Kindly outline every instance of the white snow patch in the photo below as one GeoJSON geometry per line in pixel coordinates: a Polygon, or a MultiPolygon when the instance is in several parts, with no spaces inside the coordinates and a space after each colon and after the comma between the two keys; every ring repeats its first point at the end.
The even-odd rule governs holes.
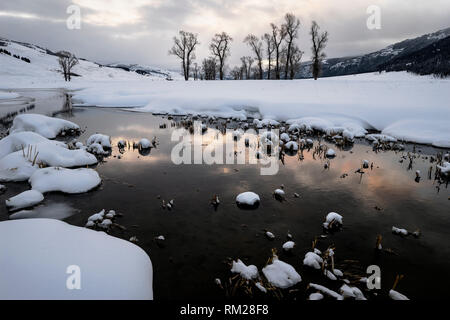
{"type": "Polygon", "coordinates": [[[51,300],[82,299],[153,299],[153,273],[152,264],[147,254],[139,247],[129,242],[108,235],[102,232],[98,232],[83,228],[72,226],[64,222],[52,219],[25,219],[0,222],[0,271],[0,299],[47,299],[51,300]],[[67,290],[66,283],[69,276],[66,272],[70,266],[75,264],[81,268],[81,290],[67,290]]]}
{"type": "Polygon", "coordinates": [[[396,291],[391,289],[389,292],[389,297],[394,300],[409,300],[409,298],[402,294],[396,291]]]}
{"type": "Polygon", "coordinates": [[[253,206],[260,201],[260,198],[256,193],[252,192],[245,192],[240,194],[236,197],[236,201],[238,204],[245,205],[253,206]]]}
{"type": "Polygon", "coordinates": [[[313,252],[307,252],[303,261],[303,264],[307,266],[311,267],[318,270],[321,269],[321,266],[323,262],[323,260],[317,253],[313,252]]]}
{"type": "Polygon", "coordinates": [[[284,289],[292,286],[300,282],[301,282],[301,276],[297,272],[291,265],[280,260],[276,257],[274,257],[272,263],[263,268],[262,271],[264,275],[270,283],[276,287],[284,289]]]}
{"type": "Polygon", "coordinates": [[[29,182],[34,190],[38,190],[42,193],[60,191],[60,192],[74,194],[87,192],[96,187],[101,183],[101,179],[96,171],[92,169],[81,168],[77,169],[68,169],[57,167],[50,167],[37,170],[30,178],[29,182]]]}
{"type": "Polygon", "coordinates": [[[248,280],[254,279],[258,277],[258,270],[256,266],[252,265],[246,266],[239,258],[237,261],[233,261],[231,272],[240,274],[240,276],[248,280]]]}
{"type": "Polygon", "coordinates": [[[38,191],[34,190],[29,190],[21,193],[15,196],[10,198],[5,201],[6,205],[10,211],[14,211],[25,208],[31,207],[43,201],[45,199],[44,198],[43,194],[38,191]]]}
{"type": "Polygon", "coordinates": [[[330,225],[331,224],[335,225],[333,224],[343,225],[343,217],[337,213],[333,212],[331,212],[326,216],[326,220],[323,224],[324,229],[328,229],[330,225]]]}
{"type": "Polygon", "coordinates": [[[342,300],[344,299],[343,296],[334,291],[327,288],[321,285],[310,283],[309,286],[321,292],[338,300],[342,300]]]}
{"type": "Polygon", "coordinates": [[[11,134],[19,132],[30,131],[35,132],[49,139],[53,139],[63,132],[69,130],[75,130],[79,132],[80,128],[77,124],[63,119],[55,118],[37,114],[22,114],[15,117],[13,121],[13,124],[9,131],[11,134]]]}

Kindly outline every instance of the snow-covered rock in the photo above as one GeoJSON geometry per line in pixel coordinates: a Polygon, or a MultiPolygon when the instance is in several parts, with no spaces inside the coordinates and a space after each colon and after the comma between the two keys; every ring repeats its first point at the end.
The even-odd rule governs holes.
{"type": "Polygon", "coordinates": [[[285,251],[289,251],[293,249],[295,245],[295,242],[291,241],[289,241],[285,242],[282,246],[282,247],[285,251]]]}
{"type": "Polygon", "coordinates": [[[271,284],[276,287],[284,289],[292,286],[302,281],[300,274],[299,275],[293,266],[280,260],[275,256],[272,261],[272,263],[263,268],[262,271],[264,275],[271,284]]]}
{"type": "Polygon", "coordinates": [[[87,139],[86,146],[88,147],[92,145],[93,144],[98,144],[102,146],[103,148],[107,148],[110,149],[111,147],[111,140],[110,136],[102,134],[97,133],[92,135],[87,139]]]}
{"type": "Polygon", "coordinates": [[[252,192],[245,192],[240,194],[236,197],[236,201],[238,205],[251,206],[251,207],[255,206],[260,202],[260,198],[256,193],[252,192]]]}
{"type": "Polygon", "coordinates": [[[354,298],[357,300],[367,300],[364,295],[360,289],[356,287],[352,287],[346,284],[344,284],[340,289],[340,291],[341,295],[345,298],[354,298]]]}
{"type": "Polygon", "coordinates": [[[49,167],[47,168],[39,169],[30,177],[29,182],[34,190],[40,191],[42,193],[59,191],[60,192],[74,194],[87,192],[98,186],[102,182],[96,170],[83,168],[75,169],[68,169],[57,167],[49,167]]]}
{"type": "Polygon", "coordinates": [[[310,287],[315,289],[323,293],[336,299],[337,300],[343,300],[344,298],[344,297],[336,292],[321,285],[310,283],[309,286],[310,287]]]}
{"type": "Polygon", "coordinates": [[[292,151],[296,151],[298,150],[298,146],[297,142],[293,141],[290,141],[286,143],[284,147],[285,147],[286,150],[292,151]]]}
{"type": "Polygon", "coordinates": [[[289,134],[285,133],[282,133],[280,136],[280,140],[284,141],[286,143],[290,141],[291,140],[289,134]]]}
{"type": "Polygon", "coordinates": [[[101,144],[97,143],[93,143],[88,146],[87,146],[86,150],[91,153],[100,156],[109,154],[109,152],[105,150],[101,144]]]}
{"type": "Polygon", "coordinates": [[[406,236],[410,233],[405,229],[401,228],[398,228],[394,226],[392,228],[392,232],[395,234],[406,236]]]}
{"type": "Polygon", "coordinates": [[[147,149],[151,148],[151,143],[148,139],[144,138],[142,138],[138,143],[138,147],[140,147],[142,149],[147,149]]]}
{"type": "Polygon", "coordinates": [[[335,226],[339,226],[343,225],[343,217],[339,214],[335,212],[331,212],[326,216],[326,220],[323,224],[324,229],[328,229],[332,226],[329,225],[335,226]]]}
{"type": "Polygon", "coordinates": [[[311,267],[318,270],[321,269],[321,266],[323,262],[323,260],[317,253],[313,252],[307,252],[303,261],[303,264],[307,266],[311,267]]]}
{"type": "Polygon", "coordinates": [[[396,291],[391,289],[389,292],[389,297],[394,300],[410,300],[409,298],[402,294],[396,291]]]}
{"type": "Polygon", "coordinates": [[[64,222],[52,219],[25,219],[0,222],[0,271],[0,299],[100,299],[153,299],[153,272],[151,260],[143,250],[130,242],[88,229],[72,226],[64,222]],[[76,279],[80,273],[80,290],[69,290],[68,286],[78,285],[76,279]]]}
{"type": "Polygon", "coordinates": [[[105,210],[104,209],[99,212],[90,216],[89,218],[88,216],[88,223],[89,221],[94,222],[101,222],[103,219],[105,214],[105,210]]]}
{"type": "Polygon", "coordinates": [[[71,130],[79,132],[80,128],[77,124],[63,119],[55,118],[37,114],[22,114],[15,117],[13,121],[13,124],[9,131],[10,134],[21,132],[30,131],[35,132],[46,138],[51,139],[55,138],[62,133],[71,130]]]}
{"type": "Polygon", "coordinates": [[[313,293],[309,295],[308,300],[321,300],[325,297],[320,293],[313,293]]]}
{"type": "Polygon", "coordinates": [[[0,140],[0,159],[9,154],[23,149],[26,151],[29,145],[35,145],[44,142],[48,142],[56,145],[65,146],[64,142],[53,141],[46,138],[34,132],[19,132],[15,133],[11,133],[7,136],[0,140]]]}
{"type": "Polygon", "coordinates": [[[331,148],[329,148],[326,153],[325,155],[327,156],[325,157],[332,158],[336,156],[336,152],[331,148]]]}
{"type": "Polygon", "coordinates": [[[258,270],[256,266],[252,265],[246,266],[239,258],[237,261],[233,261],[231,271],[232,273],[236,273],[240,274],[241,277],[247,279],[247,280],[256,279],[258,276],[258,270]]]}
{"type": "Polygon", "coordinates": [[[21,193],[15,196],[10,198],[5,201],[6,205],[10,211],[14,211],[25,208],[31,207],[37,204],[38,204],[44,200],[44,198],[43,194],[38,191],[34,190],[29,190],[21,193]]]}

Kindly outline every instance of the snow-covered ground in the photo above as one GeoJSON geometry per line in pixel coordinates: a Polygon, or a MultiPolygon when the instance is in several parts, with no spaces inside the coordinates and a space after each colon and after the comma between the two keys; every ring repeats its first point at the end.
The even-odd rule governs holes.
{"type": "Polygon", "coordinates": [[[151,260],[143,250],[130,242],[110,236],[105,233],[93,231],[85,228],[76,227],[54,219],[26,219],[0,222],[0,270],[0,299],[153,299],[153,291],[152,287],[153,273],[151,260]]]}
{"type": "Polygon", "coordinates": [[[329,78],[285,81],[161,81],[161,78],[142,76],[138,74],[101,66],[88,61],[81,61],[73,70],[82,77],[74,77],[71,83],[65,83],[57,71],[58,67],[56,57],[12,42],[7,48],[10,52],[31,58],[30,64],[0,53],[0,89],[17,88],[59,88],[78,89],[74,95],[75,103],[88,106],[123,107],[136,107],[135,111],[183,114],[187,113],[204,114],[227,117],[232,116],[243,119],[248,116],[276,120],[291,120],[291,123],[319,123],[324,128],[344,127],[354,134],[364,129],[374,129],[399,139],[445,147],[450,147],[450,79],[438,79],[428,76],[415,76],[404,72],[364,74],[329,78]]]}

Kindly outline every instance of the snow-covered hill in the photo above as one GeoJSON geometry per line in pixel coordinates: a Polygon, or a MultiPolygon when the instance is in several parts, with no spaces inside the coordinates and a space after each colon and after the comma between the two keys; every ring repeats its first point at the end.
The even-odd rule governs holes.
{"type": "MultiPolygon", "coordinates": [[[[47,87],[51,84],[58,86],[62,86],[63,79],[58,62],[58,56],[54,52],[35,45],[0,38],[0,76],[4,78],[7,77],[11,80],[16,79],[14,87],[28,86],[31,83],[38,87],[47,87]],[[24,61],[22,58],[28,59],[30,62],[24,61]],[[5,53],[6,50],[10,55],[5,53]]],[[[173,79],[177,79],[176,73],[159,69],[155,72],[141,74],[133,70],[127,71],[116,66],[112,67],[99,64],[94,62],[79,58],[79,64],[74,67],[72,71],[78,76],[73,77],[73,82],[78,83],[88,81],[117,80],[137,80],[144,77],[153,80],[164,80],[169,77],[173,79]]]]}
{"type": "MultiPolygon", "coordinates": [[[[324,61],[322,72],[322,76],[326,77],[333,76],[337,76],[364,73],[385,70],[390,61],[413,54],[437,42],[450,36],[450,27],[433,33],[423,35],[419,37],[402,41],[389,46],[381,50],[364,55],[338,58],[331,58],[324,61]]],[[[311,78],[310,62],[304,62],[299,74],[300,78],[311,78]]]]}

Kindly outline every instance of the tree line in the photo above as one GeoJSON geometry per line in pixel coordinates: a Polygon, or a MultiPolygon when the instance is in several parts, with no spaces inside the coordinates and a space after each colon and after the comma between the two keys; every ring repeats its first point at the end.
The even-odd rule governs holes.
{"type": "MultiPolygon", "coordinates": [[[[270,31],[259,37],[253,34],[247,35],[243,41],[250,48],[252,55],[240,57],[240,66],[235,66],[229,70],[228,77],[235,80],[254,79],[294,79],[300,68],[304,52],[300,49],[297,39],[301,25],[300,21],[293,13],[286,13],[282,25],[270,24],[270,31]]],[[[199,66],[195,61],[195,51],[199,43],[197,34],[180,30],[178,35],[173,38],[174,43],[168,54],[173,55],[181,60],[182,73],[186,82],[190,78],[197,80],[222,80],[226,78],[227,66],[226,62],[230,55],[230,49],[233,38],[225,32],[215,34],[209,45],[211,56],[203,59],[199,66]]],[[[328,39],[328,32],[319,33],[319,24],[313,21],[309,32],[312,44],[311,49],[312,54],[311,71],[315,81],[320,75],[322,62],[326,56],[324,52],[328,39]]]]}

